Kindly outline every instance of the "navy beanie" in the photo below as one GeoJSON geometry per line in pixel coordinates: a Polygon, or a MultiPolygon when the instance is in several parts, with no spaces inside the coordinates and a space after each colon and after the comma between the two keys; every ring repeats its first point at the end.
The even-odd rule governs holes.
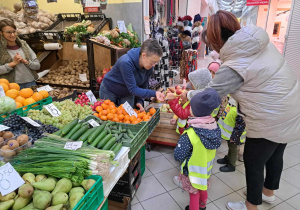
{"type": "Polygon", "coordinates": [[[186,30],[181,33],[184,35],[192,37],[191,36],[191,32],[187,30],[186,30]]]}
{"type": "Polygon", "coordinates": [[[194,23],[198,21],[201,21],[202,18],[201,18],[200,14],[198,14],[194,16],[194,23]]]}
{"type": "Polygon", "coordinates": [[[221,99],[219,95],[215,90],[211,88],[208,88],[203,91],[197,94],[191,99],[190,104],[192,111],[195,117],[199,117],[210,116],[214,110],[215,109],[221,104],[221,99]]]}

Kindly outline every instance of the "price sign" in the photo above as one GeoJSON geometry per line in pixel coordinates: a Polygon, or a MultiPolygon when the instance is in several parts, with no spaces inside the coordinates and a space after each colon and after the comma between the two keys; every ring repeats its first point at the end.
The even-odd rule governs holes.
{"type": "Polygon", "coordinates": [[[95,96],[94,95],[91,90],[87,92],[86,93],[87,97],[89,98],[90,102],[95,103],[97,100],[95,96]]]}
{"type": "Polygon", "coordinates": [[[48,105],[44,105],[45,109],[54,117],[57,117],[61,115],[60,109],[59,111],[58,108],[52,103],[48,105]]]}
{"type": "Polygon", "coordinates": [[[4,125],[0,124],[0,131],[3,131],[8,129],[11,128],[4,125]]]}
{"type": "Polygon", "coordinates": [[[52,88],[48,85],[44,86],[41,86],[43,87],[37,88],[37,90],[38,92],[42,90],[44,90],[48,92],[49,92],[53,90],[53,88],[52,88]]]}
{"type": "Polygon", "coordinates": [[[91,126],[96,127],[101,126],[93,119],[89,120],[88,122],[91,126]]]}
{"type": "Polygon", "coordinates": [[[6,96],[6,95],[2,86],[0,84],[0,97],[2,97],[6,96]]]}
{"type": "Polygon", "coordinates": [[[83,82],[87,81],[87,75],[85,74],[79,74],[79,79],[83,82]]]}
{"type": "Polygon", "coordinates": [[[124,32],[122,33],[127,33],[127,29],[125,25],[125,22],[123,21],[117,21],[118,27],[120,31],[120,33],[124,32]]]}
{"type": "Polygon", "coordinates": [[[72,150],[76,150],[82,147],[83,141],[79,141],[75,142],[67,142],[64,147],[64,149],[72,150]]]}
{"type": "Polygon", "coordinates": [[[25,183],[25,182],[16,171],[10,163],[8,163],[1,167],[0,168],[0,191],[2,195],[3,196],[4,196],[14,191],[18,188],[25,183]]]}
{"type": "Polygon", "coordinates": [[[22,119],[26,121],[30,124],[36,127],[40,127],[42,126],[30,118],[28,117],[21,117],[22,119]]]}
{"type": "Polygon", "coordinates": [[[126,101],[123,105],[123,107],[130,116],[134,115],[135,116],[137,117],[137,114],[133,109],[130,104],[126,101]]]}
{"type": "Polygon", "coordinates": [[[34,1],[27,1],[29,7],[36,7],[37,5],[38,4],[34,1]]]}

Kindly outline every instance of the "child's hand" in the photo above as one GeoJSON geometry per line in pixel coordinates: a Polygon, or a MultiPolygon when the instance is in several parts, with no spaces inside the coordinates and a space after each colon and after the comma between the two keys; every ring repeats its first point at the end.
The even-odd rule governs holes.
{"type": "Polygon", "coordinates": [[[177,97],[173,94],[175,93],[168,93],[166,96],[166,100],[172,100],[176,98],[177,97]]]}
{"type": "Polygon", "coordinates": [[[186,102],[188,100],[187,97],[187,91],[185,91],[181,93],[180,97],[183,102],[186,102]]]}

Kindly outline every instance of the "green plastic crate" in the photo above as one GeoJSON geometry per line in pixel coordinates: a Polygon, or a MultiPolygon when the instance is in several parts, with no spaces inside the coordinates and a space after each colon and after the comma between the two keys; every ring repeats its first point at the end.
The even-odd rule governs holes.
{"type": "Polygon", "coordinates": [[[52,97],[48,96],[50,97],[48,97],[44,99],[29,105],[21,107],[21,108],[15,110],[8,113],[4,113],[0,115],[0,122],[1,124],[3,120],[4,122],[4,119],[9,117],[11,115],[17,113],[19,115],[23,117],[27,116],[29,110],[33,109],[36,110],[41,110],[43,107],[43,105],[47,105],[51,103],[52,103],[52,97]]]}
{"type": "Polygon", "coordinates": [[[157,108],[156,111],[156,113],[151,117],[149,121],[147,121],[147,124],[146,122],[148,129],[148,136],[150,136],[150,135],[154,129],[158,124],[160,120],[160,109],[157,108]]]}
{"type": "Polygon", "coordinates": [[[141,170],[141,175],[142,177],[145,171],[145,149],[146,145],[145,145],[141,148],[140,152],[141,156],[140,158],[141,170]]]}
{"type": "MultiPolygon", "coordinates": [[[[87,179],[93,179],[96,181],[94,185],[88,190],[84,196],[77,204],[73,209],[74,210],[97,210],[99,206],[100,206],[104,199],[104,195],[102,178],[101,176],[93,175],[86,178],[87,179]]],[[[106,208],[100,208],[104,210],[106,208]]]]}
{"type": "Polygon", "coordinates": [[[108,210],[108,199],[106,199],[105,203],[103,205],[100,210],[108,210]]]}

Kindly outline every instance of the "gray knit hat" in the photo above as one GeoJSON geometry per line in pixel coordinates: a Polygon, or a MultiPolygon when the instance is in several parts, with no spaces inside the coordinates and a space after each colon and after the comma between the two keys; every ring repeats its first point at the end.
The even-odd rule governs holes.
{"type": "Polygon", "coordinates": [[[210,71],[206,68],[200,68],[202,69],[198,69],[188,74],[188,77],[190,81],[193,85],[195,89],[195,90],[199,90],[205,88],[212,79],[212,77],[210,71]]]}

